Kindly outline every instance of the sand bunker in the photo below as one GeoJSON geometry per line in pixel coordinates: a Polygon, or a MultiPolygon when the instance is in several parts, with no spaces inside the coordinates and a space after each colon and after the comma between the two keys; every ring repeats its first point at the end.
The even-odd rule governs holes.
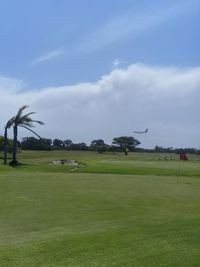
{"type": "Polygon", "coordinates": [[[74,160],[66,159],[62,159],[60,160],[55,160],[51,162],[52,164],[59,165],[64,165],[64,164],[77,167],[80,165],[74,160]]]}

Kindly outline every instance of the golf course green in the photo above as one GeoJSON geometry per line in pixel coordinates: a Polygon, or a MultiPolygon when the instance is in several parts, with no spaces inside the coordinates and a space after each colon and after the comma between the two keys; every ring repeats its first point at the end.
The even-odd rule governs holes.
{"type": "Polygon", "coordinates": [[[91,267],[137,266],[141,267],[162,266],[200,266],[200,155],[189,155],[189,160],[179,162],[177,154],[170,155],[167,160],[165,154],[151,153],[131,153],[127,156],[121,153],[114,155],[110,153],[100,154],[93,152],[61,151],[23,151],[17,154],[20,164],[16,167],[0,164],[0,266],[5,267],[66,267],[70,266],[91,267]],[[53,160],[69,159],[74,160],[80,165],[77,167],[65,164],[57,165],[52,163],[53,160]]]}

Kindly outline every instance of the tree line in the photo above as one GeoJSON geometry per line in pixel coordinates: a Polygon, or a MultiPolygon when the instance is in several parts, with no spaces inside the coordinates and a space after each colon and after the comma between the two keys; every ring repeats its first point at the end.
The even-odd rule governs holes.
{"type": "Polygon", "coordinates": [[[33,150],[50,150],[55,149],[78,150],[90,150],[97,151],[100,153],[107,151],[124,151],[127,156],[128,151],[134,151],[135,149],[140,143],[138,140],[131,136],[125,136],[117,137],[113,138],[112,146],[107,144],[101,139],[93,140],[89,146],[83,142],[81,143],[73,143],[70,139],[64,140],[57,139],[41,138],[36,132],[32,130],[34,124],[38,124],[42,125],[45,124],[41,121],[32,119],[31,115],[35,114],[35,112],[31,112],[24,114],[24,110],[25,110],[30,106],[24,105],[18,109],[18,111],[15,116],[11,117],[7,122],[4,129],[4,136],[0,136],[0,150],[3,150],[3,156],[4,164],[8,163],[7,162],[7,155],[9,152],[12,153],[12,159],[11,164],[17,164],[17,148],[33,150]],[[37,138],[33,137],[29,137],[23,138],[21,142],[18,139],[18,127],[22,127],[29,131],[33,133],[37,138]],[[11,127],[13,130],[13,138],[11,141],[8,137],[8,131],[11,127]]]}
{"type": "Polygon", "coordinates": [[[31,115],[35,114],[35,112],[30,112],[24,115],[24,110],[28,108],[27,104],[20,107],[16,115],[10,118],[7,122],[5,126],[4,132],[4,136],[0,136],[0,151],[3,151],[3,156],[4,164],[8,163],[7,162],[7,153],[12,153],[12,159],[11,164],[17,164],[17,150],[18,148],[26,150],[56,150],[60,149],[67,150],[79,150],[88,151],[86,150],[96,151],[100,153],[109,152],[124,152],[126,156],[130,150],[130,152],[136,151],[139,152],[149,152],[172,153],[181,153],[184,149],[185,153],[200,154],[200,150],[192,148],[176,148],[168,147],[170,148],[165,148],[161,146],[157,146],[153,149],[149,149],[137,148],[137,146],[141,144],[139,140],[131,136],[122,136],[113,138],[112,144],[106,144],[103,139],[97,139],[92,141],[90,146],[83,142],[79,143],[73,143],[71,139],[62,140],[60,139],[41,138],[35,131],[33,131],[34,124],[45,125],[42,121],[32,119],[31,115]],[[27,137],[23,138],[21,142],[18,139],[18,127],[22,127],[34,134],[38,138],[32,137],[27,137]],[[11,127],[13,130],[13,138],[12,140],[8,138],[8,131],[11,127]]]}
{"type": "MultiPolygon", "coordinates": [[[[111,152],[115,153],[116,152],[123,152],[128,154],[128,152],[137,152],[156,153],[154,152],[161,153],[174,153],[178,154],[184,151],[185,152],[191,154],[200,154],[200,150],[193,148],[178,148],[168,147],[156,146],[152,149],[139,148],[138,145],[141,143],[133,137],[127,136],[117,137],[113,138],[113,142],[107,145],[103,139],[98,139],[92,140],[89,145],[83,142],[75,143],[70,139],[64,139],[64,140],[56,138],[54,139],[46,138],[24,137],[21,141],[17,141],[17,145],[18,149],[27,150],[66,150],[89,151],[95,151],[99,153],[111,152]]],[[[8,153],[12,153],[13,147],[13,139],[7,139],[8,146],[7,147],[8,153]]],[[[4,137],[0,135],[0,151],[3,151],[4,137]]]]}
{"type": "MultiPolygon", "coordinates": [[[[67,140],[44,138],[26,137],[21,140],[22,141],[17,141],[17,146],[19,149],[26,150],[69,150],[96,151],[100,153],[107,152],[117,152],[135,151],[136,147],[141,143],[138,140],[133,137],[129,136],[120,136],[122,137],[117,137],[113,138],[113,141],[111,145],[104,143],[106,142],[102,139],[97,139],[92,141],[90,145],[87,145],[87,144],[83,142],[77,143],[73,143],[71,139],[65,139],[67,140]]],[[[9,152],[12,152],[13,148],[13,140],[7,138],[7,148],[9,152]]],[[[0,150],[3,150],[3,147],[4,139],[1,135],[0,140],[0,150]]]]}

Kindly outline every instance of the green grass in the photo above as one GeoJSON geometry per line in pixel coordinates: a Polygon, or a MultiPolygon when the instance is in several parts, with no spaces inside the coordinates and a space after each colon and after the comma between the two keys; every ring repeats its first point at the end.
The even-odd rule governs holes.
{"type": "Polygon", "coordinates": [[[107,154],[103,155],[87,152],[65,152],[61,151],[47,152],[28,152],[19,153],[19,160],[25,164],[16,168],[0,165],[0,266],[26,267],[41,266],[47,267],[86,266],[112,266],[199,266],[200,258],[200,191],[200,164],[199,157],[193,157],[189,162],[181,162],[181,174],[178,184],[176,175],[177,165],[176,155],[169,161],[159,160],[163,155],[153,154],[131,154],[127,157],[121,154],[117,155],[107,154]],[[52,159],[68,158],[74,159],[84,164],[77,172],[66,166],[54,166],[49,163],[52,159]]]}
{"type": "MultiPolygon", "coordinates": [[[[99,154],[95,152],[60,151],[44,151],[38,152],[28,151],[24,151],[18,154],[19,161],[25,164],[15,168],[7,167],[0,165],[0,171],[26,171],[58,172],[63,172],[96,173],[124,174],[151,175],[171,175],[176,176],[179,168],[178,156],[175,154],[169,155],[172,160],[165,160],[165,154],[149,153],[130,153],[125,157],[123,153],[114,155],[112,154],[99,154]],[[66,165],[58,166],[51,164],[52,161],[57,159],[73,159],[79,162],[82,166],[78,169],[66,165]]],[[[190,177],[193,176],[200,177],[200,156],[189,155],[189,161],[181,161],[180,176],[186,176],[190,177]]]]}

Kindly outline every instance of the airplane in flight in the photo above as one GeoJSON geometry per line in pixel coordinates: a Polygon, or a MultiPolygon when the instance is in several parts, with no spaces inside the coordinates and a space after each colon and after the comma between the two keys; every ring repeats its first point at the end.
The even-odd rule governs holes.
{"type": "Polygon", "coordinates": [[[148,128],[146,128],[145,131],[134,131],[134,133],[139,134],[143,134],[148,132],[148,128]]]}

